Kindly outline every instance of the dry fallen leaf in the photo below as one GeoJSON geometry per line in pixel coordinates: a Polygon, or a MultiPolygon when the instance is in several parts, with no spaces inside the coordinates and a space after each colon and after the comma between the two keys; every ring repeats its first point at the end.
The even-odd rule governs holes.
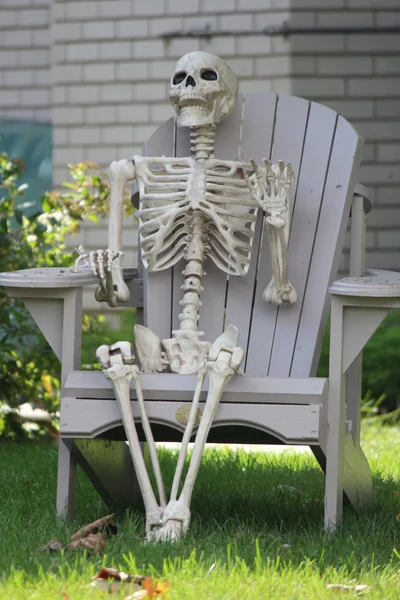
{"type": "Polygon", "coordinates": [[[72,541],[69,547],[73,550],[86,549],[92,551],[96,551],[100,555],[104,547],[106,539],[106,534],[103,532],[99,532],[97,533],[91,533],[85,537],[76,539],[72,541]]]}
{"type": "Polygon", "coordinates": [[[399,496],[400,494],[400,492],[395,490],[392,490],[392,494],[395,496],[399,496]]]}
{"type": "Polygon", "coordinates": [[[108,515],[89,524],[80,529],[71,536],[71,542],[81,538],[86,538],[90,534],[99,532],[105,530],[105,532],[114,535],[117,533],[117,527],[115,523],[112,519],[112,515],[108,515]]]}
{"type": "Polygon", "coordinates": [[[117,569],[109,568],[102,568],[92,580],[91,586],[109,593],[116,593],[120,591],[122,585],[129,584],[134,589],[130,591],[136,590],[140,588],[145,578],[144,576],[129,574],[115,570],[117,569]]]}
{"type": "Polygon", "coordinates": [[[154,596],[157,596],[167,591],[168,589],[168,585],[157,582],[156,586],[154,587],[153,581],[151,576],[147,576],[144,580],[142,585],[148,596],[151,600],[154,596]]]}
{"type": "Polygon", "coordinates": [[[58,540],[50,540],[47,544],[38,548],[39,551],[46,551],[53,552],[65,549],[65,545],[61,542],[58,540]]]}

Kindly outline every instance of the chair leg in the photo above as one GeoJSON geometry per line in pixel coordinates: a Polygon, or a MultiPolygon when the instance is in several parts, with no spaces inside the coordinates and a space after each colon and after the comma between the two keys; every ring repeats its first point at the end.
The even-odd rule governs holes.
{"type": "Polygon", "coordinates": [[[344,470],[345,409],[346,378],[343,373],[342,362],[343,334],[343,307],[339,300],[333,297],[331,315],[331,330],[329,376],[329,395],[326,416],[326,469],[324,525],[327,530],[334,531],[342,516],[343,502],[344,470]]]}
{"type": "Polygon", "coordinates": [[[75,459],[70,450],[69,443],[60,436],[59,440],[58,459],[57,495],[57,512],[58,516],[70,519],[75,518],[76,512],[76,468],[77,464],[75,459]]]}

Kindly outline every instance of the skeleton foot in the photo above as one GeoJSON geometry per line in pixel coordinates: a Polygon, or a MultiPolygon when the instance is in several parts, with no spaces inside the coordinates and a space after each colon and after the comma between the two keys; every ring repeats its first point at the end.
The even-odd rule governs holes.
{"type": "Polygon", "coordinates": [[[179,541],[182,536],[185,535],[189,527],[191,517],[189,507],[185,502],[181,500],[175,501],[170,501],[167,506],[163,514],[161,526],[153,529],[148,535],[148,540],[160,542],[167,541],[175,542],[179,541]]]}
{"type": "Polygon", "coordinates": [[[280,305],[285,302],[289,302],[291,304],[295,303],[297,299],[297,293],[294,287],[289,283],[287,285],[283,284],[280,286],[275,285],[273,278],[265,289],[263,293],[263,300],[267,303],[271,303],[280,305]]]}

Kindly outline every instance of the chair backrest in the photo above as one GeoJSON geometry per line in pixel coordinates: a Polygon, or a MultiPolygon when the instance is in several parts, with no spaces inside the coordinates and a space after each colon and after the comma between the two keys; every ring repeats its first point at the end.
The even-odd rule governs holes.
{"type": "MultiPolygon", "coordinates": [[[[205,265],[204,291],[201,297],[200,329],[204,331],[206,340],[213,341],[222,331],[225,325],[234,324],[240,331],[240,345],[246,352],[244,371],[249,375],[285,377],[289,376],[306,377],[315,374],[328,310],[328,288],[337,272],[362,150],[362,138],[344,118],[325,106],[296,97],[269,93],[241,95],[233,113],[217,127],[215,153],[220,159],[253,159],[260,163],[266,157],[275,162],[281,159],[292,164],[296,179],[292,200],[292,222],[289,247],[289,278],[296,288],[299,300],[293,305],[273,306],[262,301],[262,292],[272,276],[269,249],[260,214],[255,236],[251,266],[246,278],[228,277],[208,260],[205,265]]],[[[144,273],[144,323],[162,338],[168,338],[179,323],[183,261],[170,270],[154,273],[144,273]]],[[[190,156],[188,128],[177,128],[173,118],[157,129],[144,148],[144,156],[190,156]]]]}

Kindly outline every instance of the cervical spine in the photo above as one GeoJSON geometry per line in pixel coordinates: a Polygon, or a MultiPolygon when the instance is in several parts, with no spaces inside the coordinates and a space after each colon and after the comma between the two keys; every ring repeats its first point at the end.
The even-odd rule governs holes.
{"type": "MultiPolygon", "coordinates": [[[[185,280],[182,288],[184,296],[180,303],[183,309],[179,316],[181,331],[198,331],[199,311],[201,306],[200,295],[203,288],[201,284],[202,279],[205,274],[203,270],[204,252],[204,239],[205,235],[204,226],[204,217],[200,210],[194,210],[192,217],[192,226],[191,239],[188,245],[186,253],[186,266],[183,273],[185,280]]],[[[191,152],[197,162],[204,162],[206,159],[214,156],[215,125],[209,126],[193,127],[190,134],[191,140],[191,152]]],[[[202,335],[201,331],[198,335],[202,335]]]]}

